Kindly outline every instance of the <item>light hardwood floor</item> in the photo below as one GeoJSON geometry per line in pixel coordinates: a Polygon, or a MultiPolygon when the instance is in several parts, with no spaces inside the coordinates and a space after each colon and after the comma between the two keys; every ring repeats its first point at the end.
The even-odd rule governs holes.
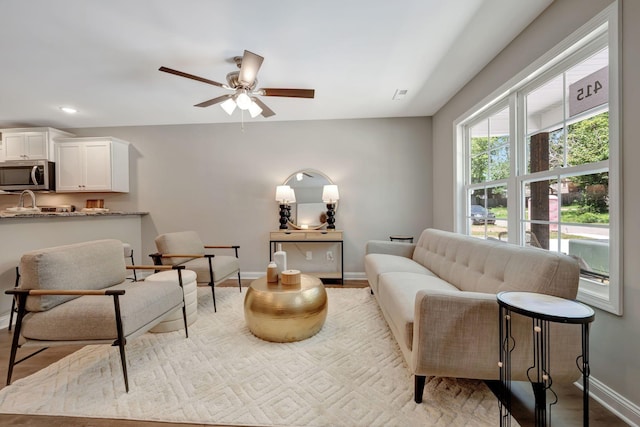
{"type": "MultiPolygon", "coordinates": [[[[0,426],[51,427],[152,427],[205,426],[202,424],[148,422],[91,418],[61,417],[22,415],[0,414],[0,426]]],[[[553,427],[568,426],[582,426],[582,392],[572,384],[567,385],[554,385],[554,389],[559,396],[559,400],[552,410],[552,423],[553,427]]],[[[25,377],[72,353],[82,347],[76,346],[51,348],[25,361],[14,368],[13,380],[25,377]]],[[[512,386],[513,398],[513,413],[514,417],[522,427],[533,426],[533,394],[528,383],[513,382],[512,386]]],[[[590,398],[590,425],[613,427],[627,425],[594,400],[590,398]]],[[[4,384],[6,380],[9,353],[11,344],[12,332],[6,330],[0,330],[0,383],[4,384]]],[[[345,287],[368,287],[366,280],[346,281],[345,287]]],[[[495,393],[499,386],[497,382],[487,382],[489,386],[495,393]]],[[[221,286],[237,286],[237,281],[228,281],[221,286]]],[[[243,281],[243,287],[248,286],[251,280],[243,281]]],[[[499,414],[496,414],[496,425],[499,425],[499,414]]],[[[330,286],[340,287],[340,285],[326,285],[330,286]]]]}

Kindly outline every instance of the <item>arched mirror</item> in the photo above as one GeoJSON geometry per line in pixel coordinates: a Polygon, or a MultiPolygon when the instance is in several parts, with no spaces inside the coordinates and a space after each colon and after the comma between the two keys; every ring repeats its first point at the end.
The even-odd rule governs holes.
{"type": "Polygon", "coordinates": [[[282,185],[288,185],[294,190],[295,194],[296,202],[291,205],[291,212],[288,225],[293,228],[298,229],[319,229],[326,226],[326,205],[322,199],[324,185],[333,184],[329,177],[319,171],[311,169],[305,169],[296,172],[289,176],[282,185]]]}

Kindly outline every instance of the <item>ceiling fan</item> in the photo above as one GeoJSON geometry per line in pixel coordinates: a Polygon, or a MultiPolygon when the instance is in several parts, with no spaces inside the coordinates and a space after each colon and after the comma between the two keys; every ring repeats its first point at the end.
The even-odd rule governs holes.
{"type": "Polygon", "coordinates": [[[162,66],[158,70],[165,72],[220,87],[232,92],[194,105],[198,107],[206,107],[220,103],[222,107],[230,116],[237,106],[242,110],[248,110],[252,118],[261,114],[265,118],[275,115],[275,112],[261,101],[257,96],[269,96],[303,98],[314,98],[314,89],[255,88],[258,83],[257,74],[264,59],[263,57],[249,51],[245,50],[243,55],[232,58],[240,70],[228,73],[226,77],[227,84],[225,84],[162,66]]]}

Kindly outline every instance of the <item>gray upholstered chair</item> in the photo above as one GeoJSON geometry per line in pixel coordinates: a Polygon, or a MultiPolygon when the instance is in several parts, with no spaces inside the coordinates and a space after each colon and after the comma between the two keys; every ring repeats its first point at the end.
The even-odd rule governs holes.
{"type": "MultiPolygon", "coordinates": [[[[20,258],[20,286],[5,292],[17,298],[17,316],[9,361],[7,385],[10,384],[14,365],[33,356],[29,354],[16,362],[17,351],[20,347],[89,344],[107,344],[119,347],[126,391],[129,391],[125,347],[128,341],[146,332],[182,307],[185,333],[188,338],[187,321],[180,269],[178,269],[178,281],[133,282],[126,280],[126,269],[122,241],[108,239],[55,247],[27,252],[20,258]]],[[[172,266],[134,266],[139,269],[172,269],[172,266]]]]}
{"type": "Polygon", "coordinates": [[[195,231],[182,231],[162,234],[156,237],[155,242],[158,252],[150,255],[156,265],[180,265],[196,273],[198,284],[205,284],[211,287],[214,306],[214,311],[217,311],[215,296],[215,286],[233,275],[237,274],[239,288],[242,292],[238,252],[239,246],[233,245],[205,245],[195,231]],[[234,250],[236,256],[226,255],[217,255],[209,252],[222,249],[234,250]]]}

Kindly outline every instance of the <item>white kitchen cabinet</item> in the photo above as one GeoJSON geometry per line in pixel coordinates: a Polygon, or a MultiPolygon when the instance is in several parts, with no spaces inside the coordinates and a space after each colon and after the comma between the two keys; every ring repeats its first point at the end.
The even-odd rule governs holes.
{"type": "Polygon", "coordinates": [[[85,138],[65,138],[57,139],[55,144],[56,158],[56,192],[129,192],[129,142],[110,137],[87,137],[85,138]]]}
{"type": "Polygon", "coordinates": [[[4,151],[4,161],[21,160],[46,160],[55,161],[54,140],[61,137],[70,137],[74,135],[57,129],[45,127],[40,128],[20,128],[4,129],[0,130],[4,151]]]}

